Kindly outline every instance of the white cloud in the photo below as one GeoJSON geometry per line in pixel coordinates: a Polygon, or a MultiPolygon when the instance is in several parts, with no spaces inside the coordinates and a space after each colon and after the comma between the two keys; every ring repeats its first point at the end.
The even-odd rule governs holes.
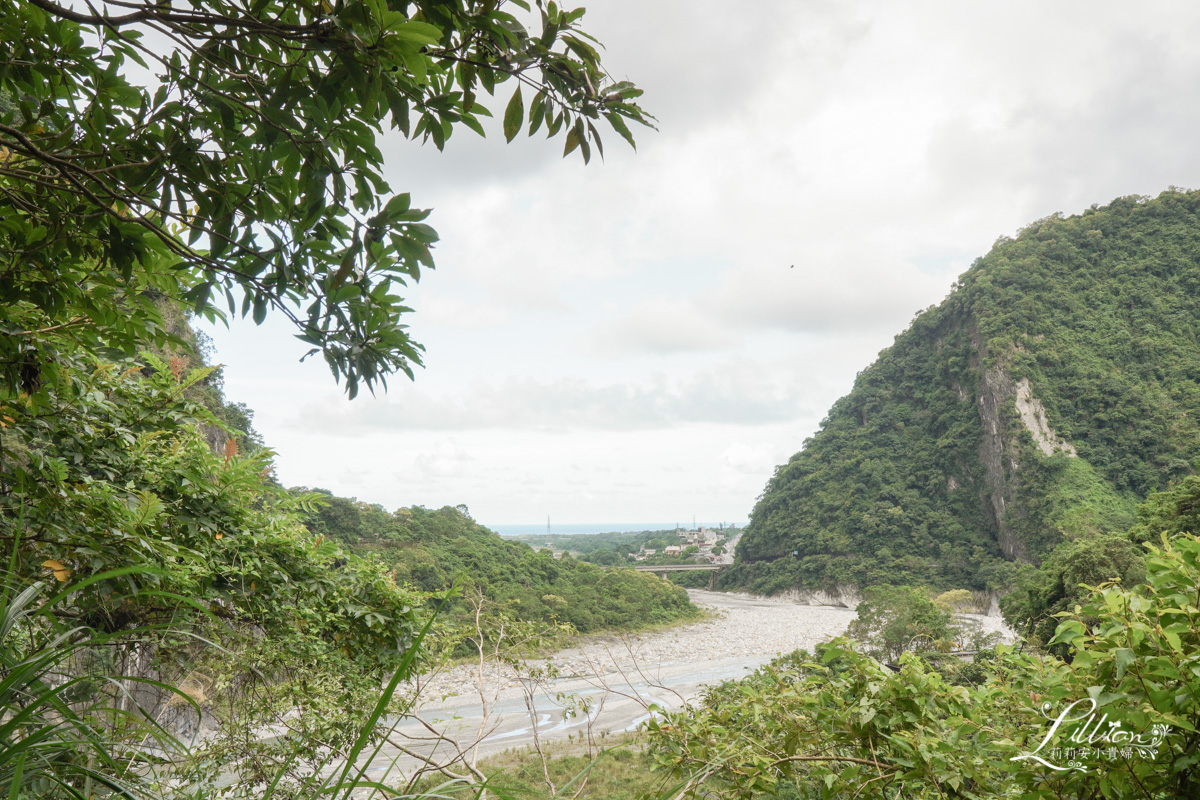
{"type": "Polygon", "coordinates": [[[720,455],[721,465],[732,472],[760,476],[769,472],[777,462],[779,448],[766,443],[750,444],[739,442],[728,446],[720,455]]]}
{"type": "Polygon", "coordinates": [[[511,315],[508,309],[496,304],[469,300],[450,294],[431,292],[422,297],[419,309],[419,325],[455,329],[487,329],[505,325],[510,321],[511,315]]]}
{"type": "Polygon", "coordinates": [[[414,205],[435,207],[438,269],[411,290],[413,334],[430,348],[415,385],[398,378],[385,398],[344,402],[318,366],[294,367],[301,350],[286,331],[266,346],[268,328],[215,335],[231,398],[250,402],[265,438],[280,450],[280,478],[358,495],[386,505],[467,503],[483,521],[598,520],[744,517],[776,464],[800,446],[851,381],[919,310],[944,298],[954,277],[1001,236],[1054,211],[1071,213],[1118,196],[1200,184],[1200,105],[1188,101],[1200,79],[1200,5],[1165,0],[982,4],[927,0],[904,3],[765,0],[747,8],[710,0],[606,0],[584,17],[607,46],[607,64],[645,87],[644,105],[659,117],[661,132],[641,131],[636,155],[610,136],[606,163],[561,160],[561,142],[481,140],[461,131],[443,154],[390,137],[381,142],[396,190],[412,190],[414,205]]]}
{"type": "Polygon", "coordinates": [[[821,262],[821,254],[814,253],[793,267],[778,263],[767,268],[747,269],[736,275],[727,275],[719,288],[698,298],[699,307],[740,328],[769,328],[799,332],[831,332],[883,327],[893,331],[932,298],[946,292],[946,276],[931,276],[893,257],[885,259],[873,254],[859,256],[852,250],[830,255],[833,260],[821,262]]]}
{"type": "Polygon", "coordinates": [[[725,329],[718,320],[707,317],[691,301],[679,299],[666,299],[657,301],[644,301],[622,315],[602,321],[585,336],[583,346],[589,353],[610,358],[638,352],[669,354],[726,349],[741,344],[741,337],[725,329]]]}
{"type": "Polygon", "coordinates": [[[455,397],[435,395],[410,387],[398,387],[386,397],[348,404],[330,400],[303,407],[293,422],[294,427],[340,431],[344,435],[363,435],[382,430],[620,430],[661,429],[696,423],[759,425],[789,421],[810,408],[805,396],[809,382],[803,375],[744,360],[728,362],[690,376],[673,378],[657,372],[638,381],[602,385],[574,378],[560,378],[546,381],[514,377],[499,384],[475,383],[468,391],[455,397]]]}
{"type": "Polygon", "coordinates": [[[460,477],[464,475],[466,464],[473,460],[458,444],[453,437],[440,442],[431,450],[418,453],[413,460],[413,467],[419,473],[439,478],[460,477]]]}

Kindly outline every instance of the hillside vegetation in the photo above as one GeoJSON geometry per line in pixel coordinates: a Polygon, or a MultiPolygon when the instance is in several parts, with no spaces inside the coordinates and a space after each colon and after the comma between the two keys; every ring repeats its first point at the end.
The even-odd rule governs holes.
{"type": "MultiPolygon", "coordinates": [[[[332,539],[356,554],[376,554],[398,582],[430,592],[443,592],[453,585],[478,591],[496,606],[519,619],[532,622],[565,622],[583,634],[607,629],[630,629],[691,618],[700,613],[690,602],[685,591],[653,575],[628,569],[606,569],[565,555],[556,559],[549,550],[535,550],[525,543],[505,539],[473,520],[464,505],[433,510],[417,506],[390,513],[380,506],[328,495],[324,503],[307,518],[311,532],[332,539]]],[[[459,599],[450,604],[453,611],[466,612],[467,599],[459,599]]]]}
{"type": "Polygon", "coordinates": [[[1003,237],[961,277],[945,301],[920,313],[831,409],[818,432],[769,481],[738,549],[738,561],[723,583],[770,594],[792,587],[822,588],[910,583],[937,587],[1008,588],[1016,577],[1015,563],[1041,563],[1060,542],[1125,531],[1141,499],[1192,473],[1200,444],[1200,218],[1200,193],[1169,191],[1154,199],[1127,197],[1068,218],[1057,215],[1033,223],[1012,239],[1003,237]]]}

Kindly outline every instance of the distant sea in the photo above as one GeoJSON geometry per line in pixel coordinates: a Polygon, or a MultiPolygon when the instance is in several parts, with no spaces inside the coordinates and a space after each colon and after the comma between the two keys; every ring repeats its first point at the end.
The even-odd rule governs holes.
{"type": "MultiPolygon", "coordinates": [[[[673,530],[678,525],[689,529],[693,523],[688,520],[684,521],[665,523],[585,523],[561,524],[550,522],[550,534],[567,535],[592,534],[615,532],[633,532],[667,530],[673,530]]],[[[547,533],[546,522],[529,524],[508,524],[498,525],[482,523],[487,527],[504,537],[513,537],[525,535],[543,535],[547,533]]],[[[708,528],[719,528],[722,523],[702,522],[695,523],[708,528]]]]}

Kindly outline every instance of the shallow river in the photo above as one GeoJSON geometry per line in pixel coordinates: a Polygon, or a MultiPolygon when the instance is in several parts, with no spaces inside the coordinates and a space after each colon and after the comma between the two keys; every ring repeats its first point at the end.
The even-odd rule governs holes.
{"type": "Polygon", "coordinates": [[[435,761],[478,758],[510,748],[532,745],[535,733],[541,742],[592,735],[600,744],[608,734],[635,729],[652,714],[651,705],[673,709],[701,693],[704,685],[740,677],[778,655],[802,647],[808,649],[843,632],[856,613],[851,609],[800,605],[796,603],[729,594],[689,590],[694,602],[717,610],[717,619],[662,632],[602,640],[557,654],[533,666],[554,665],[560,677],[535,686],[512,671],[489,669],[482,676],[469,666],[460,666],[434,677],[421,691],[422,702],[419,718],[397,727],[390,746],[385,746],[370,764],[370,775],[377,779],[396,770],[407,772],[417,762],[403,750],[432,755],[435,761]]]}

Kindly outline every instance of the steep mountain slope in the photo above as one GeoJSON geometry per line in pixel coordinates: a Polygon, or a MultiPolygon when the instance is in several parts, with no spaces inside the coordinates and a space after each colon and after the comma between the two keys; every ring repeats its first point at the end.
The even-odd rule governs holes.
{"type": "Polygon", "coordinates": [[[837,401],[819,430],[769,481],[738,549],[738,561],[723,583],[769,593],[793,587],[826,589],[882,583],[924,583],[938,587],[1002,585],[1013,570],[1012,562],[1040,562],[1062,539],[1128,528],[1136,502],[1193,470],[1200,443],[1200,194],[1170,191],[1154,199],[1127,197],[1070,217],[1040,219],[1012,239],[1004,237],[963,275],[945,301],[923,312],[857,379],[851,393],[837,401]]]}
{"type": "MultiPolygon", "coordinates": [[[[684,590],[647,573],[626,569],[607,569],[569,557],[556,558],[547,550],[536,551],[524,542],[507,540],[471,519],[465,505],[432,510],[423,507],[399,508],[393,514],[380,507],[328,494],[324,504],[311,513],[306,522],[311,532],[334,540],[356,554],[377,556],[399,583],[430,592],[444,592],[456,584],[469,594],[476,589],[517,619],[542,622],[557,620],[569,623],[579,632],[588,633],[608,629],[630,630],[649,625],[681,621],[699,615],[684,590]]],[[[470,622],[471,604],[461,598],[450,603],[446,624],[470,622]]]]}

